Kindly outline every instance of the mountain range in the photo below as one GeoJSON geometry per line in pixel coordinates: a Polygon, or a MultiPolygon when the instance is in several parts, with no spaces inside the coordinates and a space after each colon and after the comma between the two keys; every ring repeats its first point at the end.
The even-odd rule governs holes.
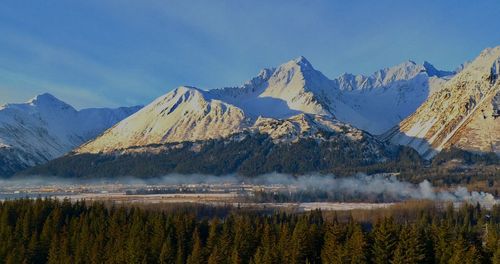
{"type": "Polygon", "coordinates": [[[486,152],[500,153],[500,125],[498,100],[500,96],[500,84],[498,80],[500,69],[500,47],[483,50],[480,55],[452,79],[442,85],[441,89],[429,97],[416,111],[388,133],[388,138],[394,143],[408,145],[415,149],[426,158],[431,158],[440,151],[453,146],[462,149],[478,152],[486,152]]]}
{"type": "Polygon", "coordinates": [[[429,64],[419,65],[411,61],[379,71],[370,76],[356,76],[344,74],[339,79],[331,80],[318,71],[303,56],[271,69],[264,69],[255,77],[241,86],[206,91],[193,87],[180,87],[157,99],[96,139],[79,148],[77,152],[88,152],[95,153],[142,145],[221,138],[246,130],[257,130],[273,136],[291,134],[297,129],[299,135],[318,125],[309,121],[320,117],[334,122],[347,124],[375,135],[381,134],[396,125],[413,112],[453,74],[451,73],[435,76],[437,70],[429,64]],[[269,130],[269,123],[278,123],[287,120],[290,125],[269,130]],[[300,118],[307,114],[311,119],[300,118]],[[292,122],[299,119],[303,122],[292,122]]]}
{"type": "Polygon", "coordinates": [[[9,175],[25,168],[40,164],[61,156],[85,142],[94,138],[110,127],[141,108],[140,106],[111,109],[107,108],[91,108],[78,111],[69,105],[51,95],[46,93],[37,96],[25,103],[0,105],[0,175],[9,175]]]}
{"type": "MultiPolygon", "coordinates": [[[[332,80],[314,68],[306,58],[300,57],[276,67],[261,70],[258,75],[240,86],[209,90],[185,86],[174,89],[142,108],[136,107],[116,109],[87,109],[79,111],[47,94],[39,96],[24,104],[3,106],[0,110],[0,139],[3,164],[21,163],[20,169],[39,164],[68,153],[58,160],[74,160],[87,155],[110,156],[135,154],[162,155],[189,146],[186,152],[205,153],[199,150],[216,140],[230,145],[256,135],[265,135],[275,149],[312,140],[332,153],[340,155],[339,143],[345,148],[362,152],[354,155],[365,165],[394,159],[399,145],[411,146],[425,159],[431,159],[442,150],[456,147],[478,153],[500,153],[500,108],[500,87],[498,79],[500,58],[500,47],[484,50],[476,59],[453,72],[436,69],[432,64],[407,61],[393,67],[382,69],[368,76],[344,74],[332,80]]],[[[242,165],[251,157],[250,153],[239,161],[242,165]]],[[[265,154],[261,159],[272,157],[273,149],[265,154]]],[[[49,162],[45,167],[58,164],[62,162],[49,162]]]]}

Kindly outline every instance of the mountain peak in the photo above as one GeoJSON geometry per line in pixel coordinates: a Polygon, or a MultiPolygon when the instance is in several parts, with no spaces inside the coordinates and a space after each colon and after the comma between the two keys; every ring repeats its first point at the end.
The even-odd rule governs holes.
{"type": "Polygon", "coordinates": [[[500,52],[500,46],[495,46],[497,47],[493,47],[487,48],[481,51],[480,56],[480,57],[497,56],[500,52]]]}
{"type": "Polygon", "coordinates": [[[434,66],[434,65],[427,61],[425,61],[424,60],[423,65],[426,69],[436,69],[434,66]]]}
{"type": "Polygon", "coordinates": [[[208,99],[209,93],[198,88],[191,86],[179,86],[179,87],[167,93],[163,96],[157,100],[166,101],[172,100],[172,98],[179,98],[179,103],[194,100],[200,100],[198,99],[204,100],[208,99]]]}
{"type": "Polygon", "coordinates": [[[180,86],[177,88],[175,90],[181,93],[192,92],[190,91],[199,92],[203,92],[202,90],[193,86],[189,86],[185,85],[184,86],[180,86]]]}
{"type": "Polygon", "coordinates": [[[255,78],[265,79],[265,80],[269,79],[269,78],[276,69],[274,68],[263,68],[258,74],[255,78]]]}
{"type": "Polygon", "coordinates": [[[423,66],[429,77],[433,77],[433,76],[441,78],[444,77],[448,76],[453,75],[456,73],[452,71],[447,71],[439,70],[433,65],[427,61],[423,61],[423,66]]]}
{"type": "Polygon", "coordinates": [[[313,68],[310,62],[303,56],[300,56],[293,60],[294,63],[302,67],[303,68],[313,68]]]}
{"type": "Polygon", "coordinates": [[[409,59],[405,61],[401,64],[408,65],[416,65],[418,64],[414,61],[410,59],[409,59]]]}
{"type": "Polygon", "coordinates": [[[45,107],[70,108],[73,108],[70,105],[62,101],[51,94],[49,93],[42,93],[29,100],[27,103],[31,105],[45,107]]]}
{"type": "Polygon", "coordinates": [[[408,59],[394,66],[388,68],[391,69],[413,69],[420,66],[419,64],[418,64],[414,61],[410,59],[408,59]]]}
{"type": "Polygon", "coordinates": [[[293,60],[297,63],[309,63],[309,62],[304,56],[300,56],[296,58],[293,60]]]}
{"type": "Polygon", "coordinates": [[[51,94],[46,92],[47,93],[42,93],[34,97],[30,100],[30,102],[33,101],[46,100],[44,101],[51,100],[49,101],[58,100],[55,96],[51,94]]]}

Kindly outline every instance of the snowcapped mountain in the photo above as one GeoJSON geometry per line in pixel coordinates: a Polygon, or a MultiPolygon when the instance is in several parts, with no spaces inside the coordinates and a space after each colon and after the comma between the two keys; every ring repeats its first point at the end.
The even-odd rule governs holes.
{"type": "Polygon", "coordinates": [[[369,76],[360,75],[344,74],[334,80],[330,80],[320,72],[314,69],[311,64],[303,56],[272,69],[263,69],[259,75],[240,87],[219,89],[208,91],[223,100],[239,107],[248,115],[278,118],[288,118],[299,113],[328,115],[374,134],[381,134],[391,128],[415,111],[427,98],[431,94],[440,89],[445,82],[453,76],[454,72],[450,72],[438,70],[428,62],[421,65],[408,61],[390,68],[380,70],[369,76]]]}
{"type": "Polygon", "coordinates": [[[407,61],[393,67],[380,70],[369,76],[345,74],[334,80],[343,94],[342,100],[350,106],[364,118],[360,120],[353,119],[351,115],[337,115],[339,119],[352,124],[362,129],[378,135],[383,133],[395,125],[414,112],[428,97],[439,89],[453,74],[453,72],[440,71],[426,61],[422,66],[412,61],[407,61]]]}
{"type": "Polygon", "coordinates": [[[394,143],[407,145],[413,147],[426,158],[430,158],[443,149],[453,146],[467,150],[479,152],[491,152],[500,153],[500,123],[499,114],[500,82],[498,77],[500,72],[500,45],[498,47],[484,50],[475,60],[465,66],[455,77],[443,84],[442,88],[431,95],[414,113],[399,124],[400,125],[387,133],[387,137],[394,143]]]}
{"type": "Polygon", "coordinates": [[[208,92],[191,87],[180,87],[154,100],[154,101],[107,131],[95,140],[88,143],[79,148],[78,152],[96,152],[107,151],[134,146],[140,146],[160,143],[217,138],[223,137],[240,131],[245,125],[246,118],[242,110],[237,107],[213,98],[208,92]]]}
{"type": "MultiPolygon", "coordinates": [[[[11,172],[52,159],[72,150],[68,155],[44,165],[41,171],[59,170],[58,175],[72,174],[72,168],[65,165],[69,161],[83,164],[102,158],[114,164],[114,157],[120,157],[116,164],[125,164],[136,156],[145,162],[159,162],[163,160],[174,167],[161,167],[157,173],[167,173],[173,171],[191,171],[180,158],[198,155],[201,160],[213,161],[214,153],[223,153],[227,162],[234,164],[230,172],[255,164],[268,164],[267,172],[283,166],[287,161],[281,159],[284,154],[293,156],[305,151],[327,170],[353,159],[355,166],[369,166],[377,162],[396,161],[401,153],[406,160],[420,159],[415,151],[395,145],[409,145],[426,158],[431,158],[440,150],[454,146],[471,151],[500,153],[500,117],[500,47],[484,50],[478,58],[453,72],[439,70],[427,61],[422,64],[409,61],[365,75],[344,74],[332,80],[314,68],[304,56],[287,62],[275,68],[264,69],[242,86],[208,90],[185,86],[177,88],[158,98],[143,108],[99,109],[87,109],[79,111],[47,94],[41,95],[24,104],[13,104],[0,107],[0,165],[11,172]],[[306,148],[316,148],[329,157],[324,159],[315,155],[306,148]],[[266,162],[266,155],[271,155],[273,160],[266,162]],[[247,145],[242,149],[240,141],[247,145]]],[[[100,175],[96,170],[80,170],[81,175],[88,173],[100,175]]],[[[210,173],[210,165],[194,171],[210,173]]],[[[313,166],[306,162],[302,165],[314,171],[313,166]]],[[[116,175],[124,173],[120,168],[114,168],[116,175]]],[[[130,164],[135,170],[140,167],[130,164]]]]}
{"type": "MultiPolygon", "coordinates": [[[[264,69],[258,75],[239,87],[229,87],[207,91],[193,87],[182,86],[158,98],[145,107],[113,126],[96,138],[82,145],[69,154],[29,173],[58,171],[57,176],[74,172],[65,163],[86,164],[94,159],[104,159],[113,164],[122,164],[124,167],[128,160],[136,158],[145,162],[165,162],[175,167],[159,167],[157,173],[193,171],[189,167],[193,164],[178,159],[181,157],[197,157],[205,162],[215,162],[207,167],[197,168],[194,172],[210,173],[211,166],[218,163],[212,160],[217,153],[224,155],[224,162],[228,162],[235,166],[228,170],[231,173],[239,170],[248,171],[255,164],[267,164],[263,172],[272,171],[274,168],[296,168],[281,158],[285,152],[289,160],[304,152],[315,155],[307,148],[315,148],[329,158],[314,157],[315,164],[324,164],[317,168],[335,169],[339,162],[355,160],[355,166],[369,166],[378,162],[397,161],[400,154],[406,157],[402,159],[419,159],[412,150],[394,145],[406,145],[414,148],[426,158],[430,158],[442,149],[456,146],[465,150],[500,153],[500,138],[495,133],[500,130],[499,117],[500,116],[499,68],[500,69],[500,47],[483,51],[477,59],[468,64],[457,73],[438,70],[428,62],[418,64],[410,60],[392,67],[380,70],[368,76],[344,74],[332,81],[314,68],[303,56],[271,69],[264,69]]],[[[75,175],[99,175],[98,169],[81,170],[75,175]]],[[[118,168],[110,168],[117,175],[128,173],[118,168]]],[[[138,171],[140,167],[132,164],[126,166],[138,171]]]]}
{"type": "Polygon", "coordinates": [[[251,128],[250,130],[257,131],[263,134],[268,134],[276,143],[285,142],[296,142],[302,139],[308,139],[327,140],[324,134],[341,134],[351,141],[366,141],[372,143],[375,141],[375,137],[369,134],[364,131],[330,117],[330,116],[306,114],[302,113],[286,119],[276,119],[259,117],[251,128]]]}
{"type": "Polygon", "coordinates": [[[447,81],[442,76],[452,74],[436,70],[431,64],[419,65],[413,62],[407,62],[392,68],[381,70],[370,76],[362,76],[344,75],[332,81],[318,71],[303,56],[271,69],[264,69],[255,77],[240,87],[231,87],[206,91],[192,87],[180,87],[155,100],[135,114],[127,118],[92,141],[80,147],[76,152],[83,153],[111,152],[118,149],[155,144],[223,138],[245,130],[256,131],[270,135],[275,139],[296,140],[304,135],[311,135],[318,130],[335,130],[341,127],[357,130],[361,128],[375,134],[380,134],[395,125],[417,108],[434,88],[447,81]]]}
{"type": "Polygon", "coordinates": [[[326,99],[339,94],[333,82],[320,72],[314,69],[310,63],[303,56],[296,59],[289,61],[274,69],[265,69],[261,71],[259,75],[240,87],[218,89],[209,91],[209,93],[222,100],[232,104],[244,110],[247,115],[254,117],[259,116],[277,118],[286,118],[301,113],[326,115],[330,115],[329,105],[326,99]]]}
{"type": "Polygon", "coordinates": [[[41,94],[25,103],[0,105],[0,165],[0,175],[8,175],[20,169],[39,164],[60,156],[94,137],[136,111],[141,107],[126,107],[114,109],[99,108],[77,110],[49,94],[41,94]]]}

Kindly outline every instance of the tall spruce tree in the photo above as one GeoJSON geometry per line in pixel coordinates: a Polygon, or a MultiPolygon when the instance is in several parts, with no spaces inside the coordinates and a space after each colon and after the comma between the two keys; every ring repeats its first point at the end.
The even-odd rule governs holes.
{"type": "Polygon", "coordinates": [[[392,261],[397,242],[397,232],[395,224],[393,218],[385,218],[378,222],[374,227],[373,234],[372,257],[372,262],[376,264],[384,264],[389,263],[392,261]]]}

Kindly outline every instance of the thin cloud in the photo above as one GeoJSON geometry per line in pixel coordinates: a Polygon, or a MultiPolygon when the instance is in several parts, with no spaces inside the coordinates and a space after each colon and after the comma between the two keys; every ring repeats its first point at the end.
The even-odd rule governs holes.
{"type": "MultiPolygon", "coordinates": [[[[116,97],[117,92],[122,92],[141,101],[157,95],[152,89],[150,96],[145,88],[154,88],[157,82],[153,77],[146,75],[137,76],[134,72],[119,70],[92,59],[82,54],[60,47],[53,46],[34,38],[0,27],[0,34],[7,37],[0,40],[2,42],[23,55],[20,60],[15,54],[1,54],[0,58],[2,74],[0,78],[0,89],[10,89],[9,93],[17,93],[11,88],[23,89],[24,93],[30,89],[37,93],[51,91],[65,97],[79,107],[88,106],[117,106],[116,102],[103,99],[106,94],[110,97],[116,97]],[[79,81],[65,80],[65,73],[79,81]]],[[[1,91],[4,95],[7,91],[1,91]]]]}

